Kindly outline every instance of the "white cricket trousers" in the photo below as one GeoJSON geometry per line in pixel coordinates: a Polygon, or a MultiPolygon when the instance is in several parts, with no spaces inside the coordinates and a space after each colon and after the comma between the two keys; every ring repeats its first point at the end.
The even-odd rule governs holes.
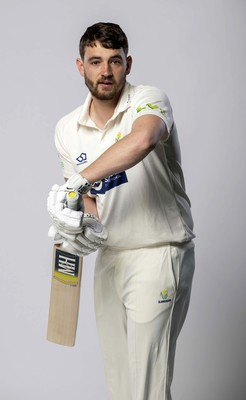
{"type": "Polygon", "coordinates": [[[96,317],[105,370],[106,380],[112,400],[171,400],[170,388],[172,380],[176,341],[185,319],[189,304],[194,268],[194,243],[190,242],[184,245],[169,245],[161,247],[125,250],[120,251],[107,248],[99,252],[96,263],[95,272],[95,307],[96,317]]]}

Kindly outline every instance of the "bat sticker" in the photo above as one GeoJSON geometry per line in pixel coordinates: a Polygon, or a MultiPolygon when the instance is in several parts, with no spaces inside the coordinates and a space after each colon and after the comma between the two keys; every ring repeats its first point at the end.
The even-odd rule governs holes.
{"type": "Polygon", "coordinates": [[[76,286],[79,282],[79,256],[74,255],[57,249],[56,252],[55,259],[54,278],[65,284],[76,286]]]}

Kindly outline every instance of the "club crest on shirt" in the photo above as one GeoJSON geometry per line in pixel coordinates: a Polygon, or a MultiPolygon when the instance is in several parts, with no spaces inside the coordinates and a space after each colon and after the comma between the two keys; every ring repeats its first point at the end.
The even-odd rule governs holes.
{"type": "Polygon", "coordinates": [[[122,136],[121,132],[118,132],[115,138],[115,142],[119,141],[120,140],[122,136]]]}
{"type": "Polygon", "coordinates": [[[169,290],[165,289],[161,291],[160,294],[160,298],[158,302],[159,303],[166,303],[171,302],[172,299],[168,296],[168,291],[169,290]]]}

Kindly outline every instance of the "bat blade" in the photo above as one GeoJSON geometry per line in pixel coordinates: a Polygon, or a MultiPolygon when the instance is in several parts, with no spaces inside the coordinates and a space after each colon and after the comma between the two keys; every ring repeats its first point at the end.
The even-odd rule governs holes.
{"type": "Polygon", "coordinates": [[[80,294],[83,258],[64,251],[56,244],[53,249],[53,265],[51,286],[48,324],[47,335],[47,340],[65,346],[75,346],[77,326],[79,311],[80,294]]]}

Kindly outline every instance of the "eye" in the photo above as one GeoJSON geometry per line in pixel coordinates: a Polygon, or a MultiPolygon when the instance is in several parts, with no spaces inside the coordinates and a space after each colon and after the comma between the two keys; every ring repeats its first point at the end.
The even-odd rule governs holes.
{"type": "Polygon", "coordinates": [[[101,61],[100,58],[94,57],[90,59],[89,60],[89,64],[95,66],[99,65],[101,61]]]}
{"type": "Polygon", "coordinates": [[[122,64],[122,60],[118,59],[112,59],[111,62],[111,64],[116,65],[121,65],[122,64]]]}

